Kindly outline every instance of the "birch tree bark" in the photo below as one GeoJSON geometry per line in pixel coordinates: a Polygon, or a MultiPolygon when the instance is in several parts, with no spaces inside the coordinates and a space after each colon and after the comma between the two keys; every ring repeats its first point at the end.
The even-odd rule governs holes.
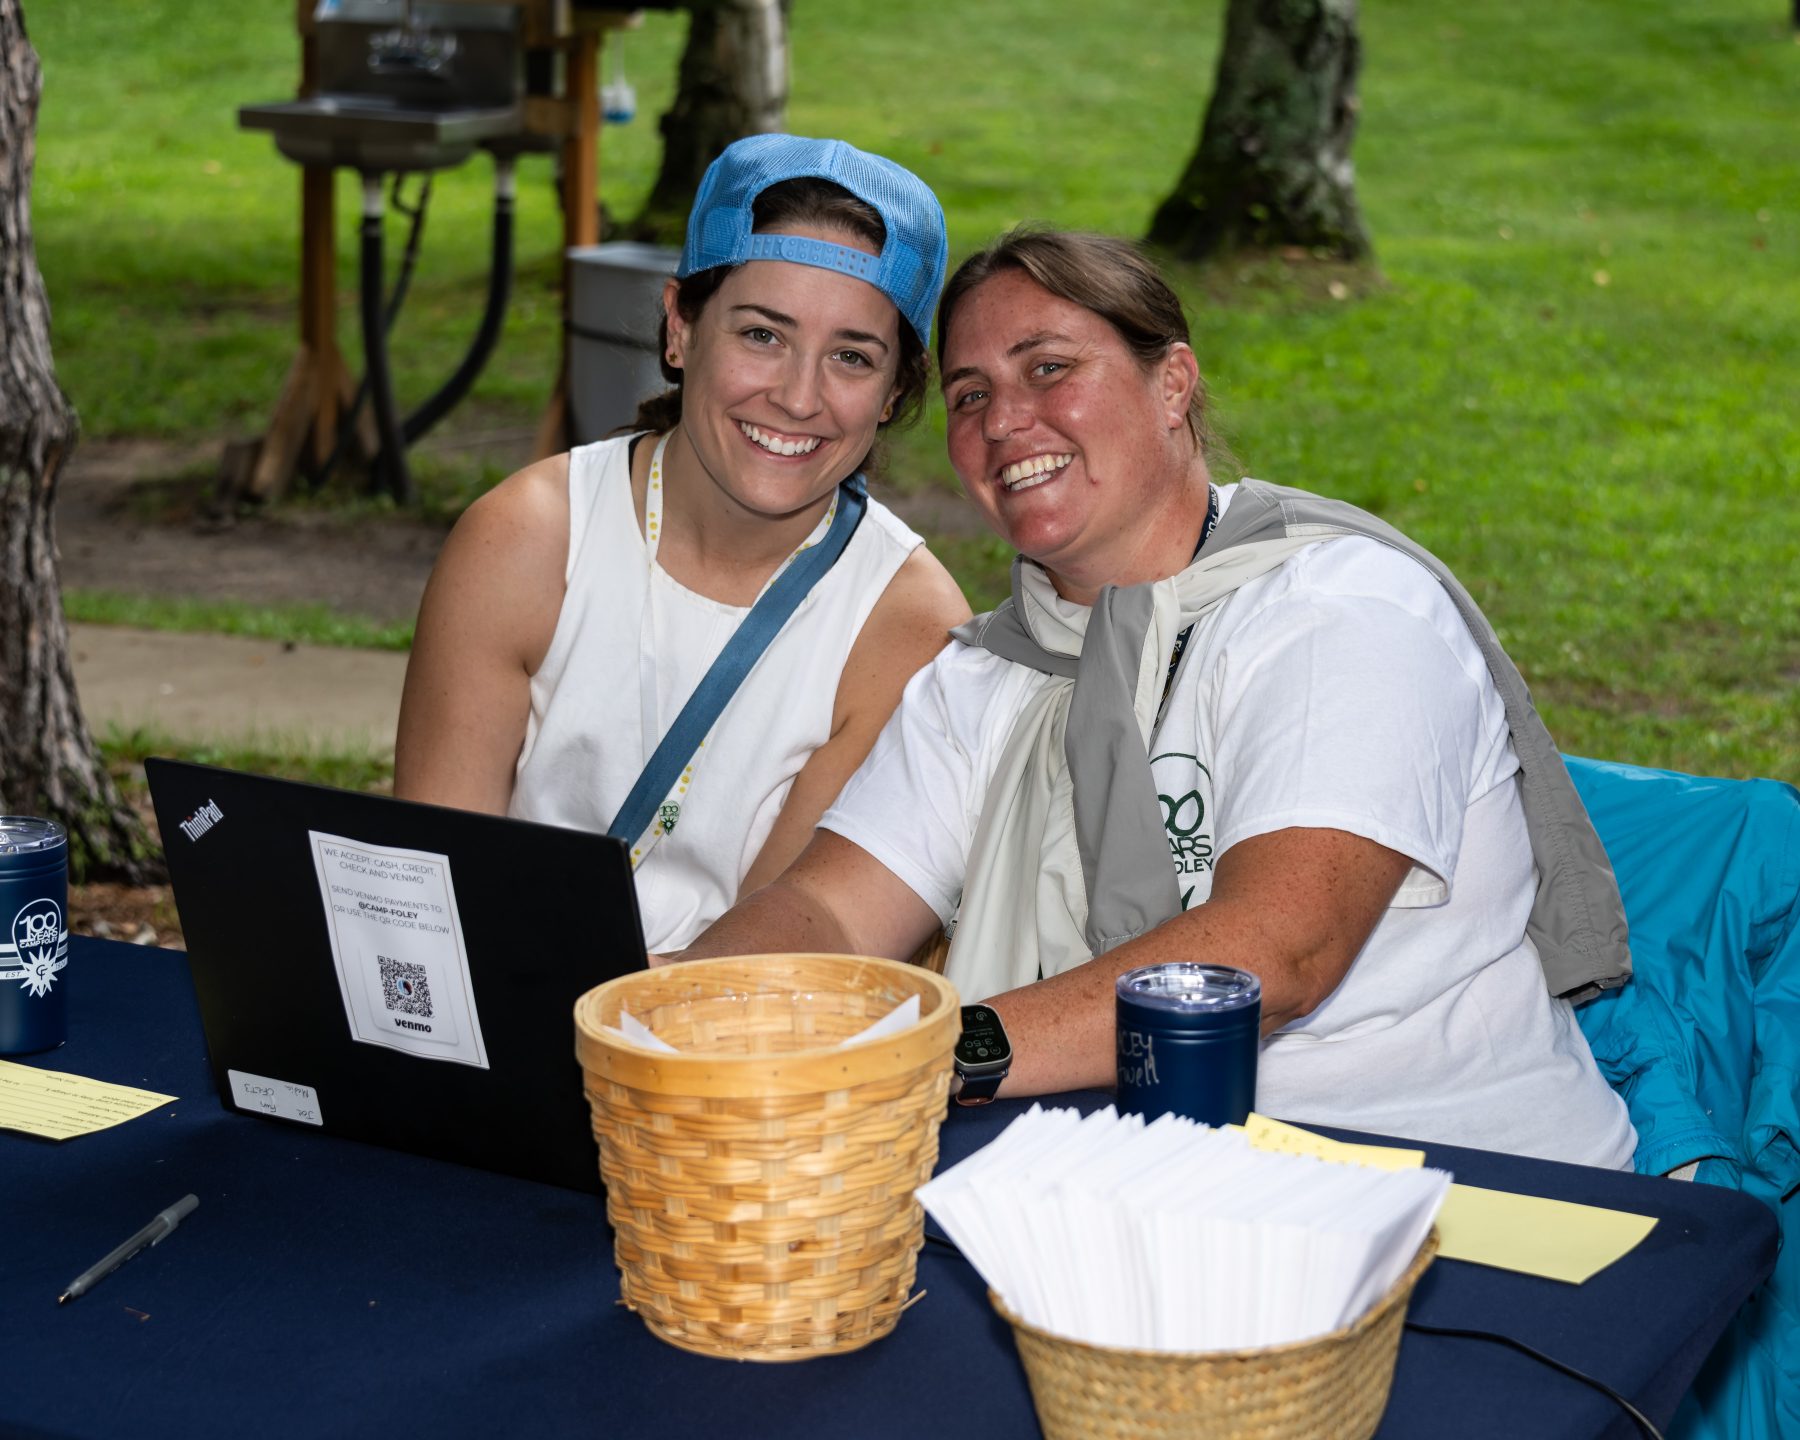
{"type": "Polygon", "coordinates": [[[1234,250],[1295,245],[1347,260],[1365,256],[1371,248],[1355,196],[1351,150],[1358,110],[1356,85],[1361,59],[1356,0],[1230,0],[1216,82],[1196,149],[1181,179],[1156,213],[1147,238],[1153,244],[1191,260],[1234,250]]]}
{"type": "Polygon", "coordinates": [[[660,173],[643,210],[628,228],[634,238],[665,244],[681,244],[688,213],[706,168],[732,141],[753,134],[782,131],[789,90],[788,18],[791,0],[694,0],[688,35],[679,66],[677,96],[659,123],[664,143],[660,173]]]}
{"type": "Polygon", "coordinates": [[[141,882],[159,877],[162,864],[141,824],[122,801],[94,746],[79,706],[61,603],[53,511],[57,478],[77,436],[77,417],[55,379],[49,337],[49,308],[32,241],[29,208],[41,71],[25,30],[20,0],[0,0],[0,809],[57,820],[67,828],[74,875],[141,882]]]}

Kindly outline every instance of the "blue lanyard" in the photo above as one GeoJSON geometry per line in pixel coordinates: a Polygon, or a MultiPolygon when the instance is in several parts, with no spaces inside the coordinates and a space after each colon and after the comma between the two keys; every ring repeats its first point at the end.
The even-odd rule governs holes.
{"type": "Polygon", "coordinates": [[[762,594],[708,670],[652,754],[607,831],[630,845],[643,833],[684,768],[754,665],[819,579],[825,575],[845,549],[867,508],[866,483],[860,473],[840,483],[836,516],[821,541],[800,554],[762,594]]]}

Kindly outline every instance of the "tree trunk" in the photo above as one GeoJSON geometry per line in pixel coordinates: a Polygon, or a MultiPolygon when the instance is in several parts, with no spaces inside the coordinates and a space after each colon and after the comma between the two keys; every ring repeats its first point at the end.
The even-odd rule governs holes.
{"type": "Polygon", "coordinates": [[[162,864],[139,821],[122,802],[91,740],[77,698],[60,595],[53,509],[58,473],[76,438],[76,417],[54,376],[49,337],[48,301],[36,262],[28,219],[41,76],[36,56],[28,41],[19,0],[0,0],[0,809],[58,820],[68,831],[72,869],[79,878],[112,878],[139,883],[159,876],[162,864]]]}
{"type": "Polygon", "coordinates": [[[1148,241],[1182,257],[1196,260],[1235,249],[1298,246],[1347,260],[1363,257],[1370,247],[1355,197],[1350,152],[1358,109],[1356,84],[1361,57],[1356,0],[1230,0],[1217,78],[1196,151],[1185,172],[1152,221],[1148,241]]]}
{"type": "Polygon", "coordinates": [[[690,27],[679,68],[677,96],[659,123],[664,142],[661,170],[648,201],[628,230],[634,238],[665,244],[681,244],[689,211],[707,166],[733,141],[751,134],[778,132],[784,127],[789,86],[788,17],[791,0],[701,0],[692,7],[690,27]]]}

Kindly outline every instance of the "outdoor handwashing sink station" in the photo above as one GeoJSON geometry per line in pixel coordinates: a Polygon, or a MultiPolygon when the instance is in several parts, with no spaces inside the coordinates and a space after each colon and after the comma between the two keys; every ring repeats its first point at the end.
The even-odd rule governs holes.
{"type": "Polygon", "coordinates": [[[521,9],[508,3],[437,3],[426,0],[323,0],[312,14],[316,40],[316,92],[294,101],[241,107],[238,120],[246,128],[272,131],[280,153],[303,165],[340,165],[369,173],[431,170],[460,164],[483,142],[524,134],[521,9]]]}
{"type": "MultiPolygon", "coordinates": [[[[295,100],[240,108],[240,126],[272,132],[279,152],[305,167],[357,169],[363,178],[360,284],[365,376],[344,423],[354,426],[365,393],[372,399],[378,440],[373,469],[384,487],[402,504],[415,499],[404,450],[467,393],[497,339],[510,290],[514,160],[524,132],[520,8],[509,4],[428,3],[424,0],[321,0],[313,12],[312,92],[295,100]],[[387,358],[387,333],[402,294],[389,303],[383,292],[383,177],[461,165],[480,143],[495,146],[493,253],[486,310],[470,349],[448,381],[404,421],[397,408],[387,358]]],[[[342,447],[335,436],[324,469],[333,464],[342,447]]],[[[422,191],[415,220],[415,237],[428,192],[422,191]]]]}
{"type": "MultiPolygon", "coordinates": [[[[302,465],[317,478],[329,473],[353,433],[379,484],[404,504],[414,498],[405,450],[466,395],[498,340],[510,290],[513,243],[514,163],[520,152],[560,150],[565,249],[607,255],[597,236],[598,51],[601,32],[629,22],[620,7],[563,0],[298,0],[296,14],[302,45],[301,94],[292,100],[246,105],[237,112],[241,128],[270,132],[279,153],[302,167],[301,346],[260,449],[236,489],[250,499],[278,495],[302,465]],[[399,178],[462,165],[479,149],[492,154],[495,169],[492,259],[484,313],[467,353],[445,384],[409,414],[398,410],[388,367],[387,335],[403,297],[429,191],[428,177],[413,208],[399,202],[399,178]],[[363,176],[360,295],[365,378],[354,386],[335,340],[335,233],[332,173],[342,167],[363,176]],[[413,216],[413,234],[392,295],[384,295],[383,223],[390,175],[393,204],[413,216]],[[372,401],[373,427],[362,413],[364,396],[372,401]]],[[[564,338],[563,373],[538,440],[540,454],[564,447],[571,437],[568,336],[564,338]]],[[[598,327],[630,352],[624,371],[645,374],[641,316],[632,313],[598,327]]],[[[568,313],[570,261],[565,274],[565,329],[568,313]]],[[[653,354],[646,383],[656,382],[653,354]]],[[[602,363],[609,378],[622,367],[602,363]]]]}
{"type": "Polygon", "coordinates": [[[522,115],[518,105],[484,108],[449,106],[435,108],[408,104],[380,96],[321,95],[305,100],[241,107],[239,114],[242,127],[272,131],[278,151],[299,164],[354,168],[366,172],[411,172],[432,170],[462,164],[480,143],[518,132],[522,115]]]}

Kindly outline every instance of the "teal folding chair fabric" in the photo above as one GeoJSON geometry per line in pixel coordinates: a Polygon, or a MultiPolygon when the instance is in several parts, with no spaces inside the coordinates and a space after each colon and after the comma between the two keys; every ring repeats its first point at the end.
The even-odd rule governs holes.
{"type": "Polygon", "coordinates": [[[1581,1007],[1576,1013],[1603,1072],[1627,1102],[1639,1136],[1636,1169],[1657,1175],[1698,1160],[1697,1180],[1741,1189],[1771,1204],[1782,1224],[1784,1243],[1773,1277],[1742,1310],[1708,1360],[1669,1432],[1690,1440],[1800,1435],[1800,1159],[1800,792],[1779,782],[1712,779],[1570,757],[1567,765],[1617,873],[1630,927],[1634,979],[1581,1007]]]}

